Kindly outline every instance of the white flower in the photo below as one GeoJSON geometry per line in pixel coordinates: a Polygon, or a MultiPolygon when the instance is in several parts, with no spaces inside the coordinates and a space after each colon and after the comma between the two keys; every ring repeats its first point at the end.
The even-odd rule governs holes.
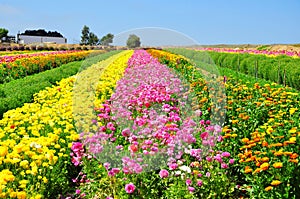
{"type": "Polygon", "coordinates": [[[33,147],[39,149],[37,148],[41,148],[41,145],[36,143],[37,142],[32,142],[31,144],[30,142],[30,147],[33,147]]]}
{"type": "Polygon", "coordinates": [[[177,163],[178,165],[182,165],[184,163],[180,160],[178,160],[177,163]]]}
{"type": "Polygon", "coordinates": [[[181,166],[180,165],[179,169],[188,173],[191,173],[191,171],[190,167],[189,167],[185,165],[181,166]]]}

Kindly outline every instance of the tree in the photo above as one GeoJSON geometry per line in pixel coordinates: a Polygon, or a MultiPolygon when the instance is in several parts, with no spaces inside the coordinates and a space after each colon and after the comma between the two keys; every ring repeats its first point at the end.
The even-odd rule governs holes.
{"type": "Polygon", "coordinates": [[[64,36],[60,33],[56,31],[52,32],[53,31],[48,31],[48,32],[43,29],[38,29],[40,30],[27,30],[23,33],[20,34],[23,35],[38,36],[58,37],[64,38],[62,37],[64,36]]]}
{"type": "Polygon", "coordinates": [[[4,28],[0,28],[0,41],[3,37],[7,37],[8,31],[8,30],[4,28]]]}
{"type": "Polygon", "coordinates": [[[97,45],[99,42],[99,38],[92,32],[89,33],[88,44],[92,46],[93,45],[97,45]]]}
{"type": "Polygon", "coordinates": [[[89,43],[90,31],[88,26],[84,25],[83,29],[82,29],[81,44],[83,45],[87,45],[89,43]]]}
{"type": "Polygon", "coordinates": [[[140,39],[139,37],[133,34],[132,34],[130,35],[129,36],[129,37],[127,41],[127,47],[132,48],[140,47],[141,44],[140,39]]]}
{"type": "Polygon", "coordinates": [[[114,35],[110,33],[108,33],[108,34],[102,37],[100,41],[101,45],[108,46],[109,46],[109,44],[113,42],[114,35]]]}

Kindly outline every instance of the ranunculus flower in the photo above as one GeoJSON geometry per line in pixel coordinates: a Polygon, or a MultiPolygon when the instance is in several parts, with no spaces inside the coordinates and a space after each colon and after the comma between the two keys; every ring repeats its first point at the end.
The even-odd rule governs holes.
{"type": "Polygon", "coordinates": [[[134,192],[136,187],[135,186],[133,183],[130,183],[125,185],[125,189],[126,193],[129,193],[130,194],[134,192]]]}
{"type": "Polygon", "coordinates": [[[167,178],[169,176],[169,172],[167,170],[163,169],[159,172],[160,177],[163,178],[167,178]]]}
{"type": "Polygon", "coordinates": [[[186,182],[187,185],[191,185],[192,182],[191,179],[187,179],[186,182]]]}
{"type": "Polygon", "coordinates": [[[228,152],[223,152],[221,155],[224,157],[230,157],[230,153],[228,152]]]}
{"type": "Polygon", "coordinates": [[[195,188],[190,186],[189,185],[188,189],[190,192],[194,192],[195,190],[195,188]]]}

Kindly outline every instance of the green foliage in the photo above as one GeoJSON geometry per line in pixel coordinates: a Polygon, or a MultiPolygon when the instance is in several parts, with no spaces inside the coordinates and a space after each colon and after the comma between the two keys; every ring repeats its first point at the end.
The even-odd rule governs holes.
{"type": "Polygon", "coordinates": [[[181,49],[168,49],[168,51],[179,54],[181,54],[189,58],[193,58],[197,57],[197,60],[207,63],[209,63],[209,56],[217,66],[228,68],[251,76],[268,80],[281,84],[287,85],[299,90],[300,88],[300,59],[286,56],[285,55],[273,57],[269,57],[264,55],[260,55],[232,53],[210,52],[202,52],[193,50],[181,49]]]}
{"type": "Polygon", "coordinates": [[[90,31],[89,27],[85,25],[82,30],[81,43],[83,45],[87,45],[89,41],[89,37],[90,31]]]}
{"type": "Polygon", "coordinates": [[[0,28],[0,40],[4,37],[6,37],[8,33],[8,30],[4,28],[0,28]]]}
{"type": "Polygon", "coordinates": [[[257,50],[269,50],[270,46],[271,45],[263,45],[259,47],[258,46],[257,50]]]}
{"type": "Polygon", "coordinates": [[[132,48],[140,47],[141,44],[140,39],[139,37],[133,34],[132,34],[130,35],[129,36],[129,37],[127,41],[127,47],[132,48]]]}
{"type": "Polygon", "coordinates": [[[109,46],[109,44],[113,42],[114,35],[110,33],[108,33],[108,34],[102,37],[100,41],[101,45],[108,46],[109,46]]]}
{"type": "Polygon", "coordinates": [[[99,42],[99,37],[98,39],[97,35],[95,35],[92,31],[91,33],[90,31],[89,36],[88,44],[92,46],[95,45],[97,45],[99,42]]]}
{"type": "Polygon", "coordinates": [[[97,45],[99,43],[99,39],[95,33],[91,32],[90,31],[89,27],[85,25],[82,30],[81,43],[79,44],[84,45],[91,45],[89,46],[97,45]]]}

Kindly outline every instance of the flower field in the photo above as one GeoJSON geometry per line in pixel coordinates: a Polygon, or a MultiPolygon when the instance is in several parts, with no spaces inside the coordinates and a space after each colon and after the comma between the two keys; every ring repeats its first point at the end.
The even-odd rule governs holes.
{"type": "MultiPolygon", "coordinates": [[[[7,55],[0,56],[0,83],[6,83],[15,79],[23,78],[23,77],[37,73],[54,68],[58,67],[69,62],[77,61],[82,60],[90,54],[91,54],[91,51],[81,51],[71,50],[69,51],[57,51],[43,52],[23,54],[7,55]]],[[[93,51],[92,50],[93,54],[98,54],[104,52],[99,50],[100,51],[93,51]]]]}
{"type": "Polygon", "coordinates": [[[241,53],[256,54],[260,54],[271,57],[283,55],[290,56],[294,58],[298,58],[300,57],[300,53],[291,51],[280,50],[278,51],[260,50],[244,49],[239,49],[221,48],[199,48],[195,50],[204,51],[222,52],[231,53],[241,53]]]}
{"type": "MultiPolygon", "coordinates": [[[[95,64],[90,64],[76,75],[60,80],[56,85],[50,86],[36,93],[32,102],[6,112],[0,122],[0,198],[8,198],[154,198],[300,198],[299,175],[300,96],[298,90],[242,74],[225,67],[221,68],[189,57],[187,52],[183,51],[178,55],[162,50],[149,49],[147,50],[127,50],[113,55],[95,64]]],[[[22,63],[32,62],[44,64],[51,58],[52,54],[24,58],[22,54],[10,63],[20,64],[11,68],[21,68],[22,63]]],[[[88,52],[82,51],[56,55],[70,61],[81,59],[88,52]]]]}

